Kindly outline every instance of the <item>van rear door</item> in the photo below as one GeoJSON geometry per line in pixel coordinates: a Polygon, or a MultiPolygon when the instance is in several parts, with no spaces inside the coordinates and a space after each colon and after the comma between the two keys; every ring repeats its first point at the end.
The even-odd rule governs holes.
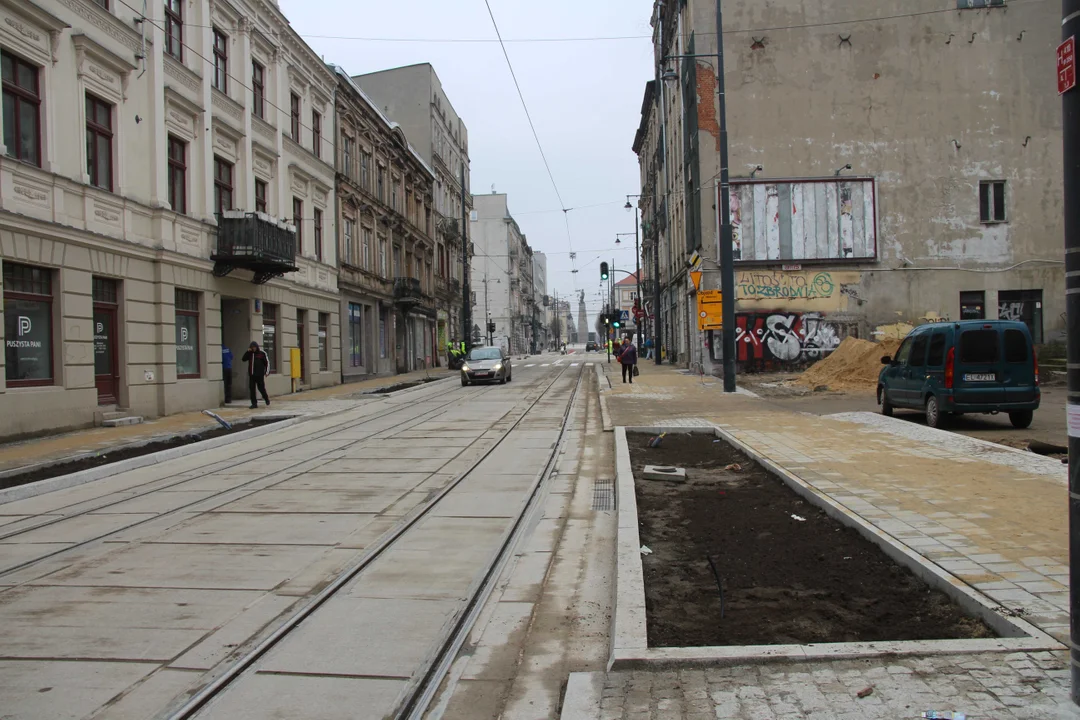
{"type": "Polygon", "coordinates": [[[957,345],[954,378],[954,398],[956,403],[964,405],[973,404],[999,404],[1005,402],[1005,395],[1003,382],[1005,373],[1001,343],[1001,334],[999,328],[990,325],[966,327],[960,331],[957,345]]]}
{"type": "Polygon", "coordinates": [[[1006,327],[1003,332],[1005,369],[1004,388],[1007,403],[1028,403],[1034,401],[1036,395],[1035,372],[1030,338],[1025,329],[1006,327]]]}

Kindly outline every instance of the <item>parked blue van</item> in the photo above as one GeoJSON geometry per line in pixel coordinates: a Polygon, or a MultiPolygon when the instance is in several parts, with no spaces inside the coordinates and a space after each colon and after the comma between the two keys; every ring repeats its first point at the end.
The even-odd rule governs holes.
{"type": "Polygon", "coordinates": [[[881,360],[885,366],[879,376],[877,395],[882,414],[892,416],[894,407],[924,410],[928,427],[939,427],[949,416],[970,413],[994,414],[1007,411],[1014,427],[1023,428],[1030,426],[1041,399],[1037,360],[1030,332],[1025,323],[1008,321],[964,321],[923,325],[915,329],[906,337],[893,358],[886,357],[881,360]]]}

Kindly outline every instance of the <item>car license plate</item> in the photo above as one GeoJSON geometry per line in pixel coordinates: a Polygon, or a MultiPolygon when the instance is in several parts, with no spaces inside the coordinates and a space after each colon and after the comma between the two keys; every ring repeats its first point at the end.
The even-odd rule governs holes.
{"type": "Polygon", "coordinates": [[[991,373],[989,374],[984,373],[982,374],[964,374],[964,381],[975,382],[996,382],[996,375],[991,373]]]}

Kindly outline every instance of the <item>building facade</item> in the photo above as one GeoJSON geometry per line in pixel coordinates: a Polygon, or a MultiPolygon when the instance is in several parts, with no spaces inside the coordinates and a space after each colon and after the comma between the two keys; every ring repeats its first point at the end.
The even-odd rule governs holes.
{"type": "Polygon", "coordinates": [[[123,3],[73,0],[1,0],[0,47],[3,64],[3,146],[0,150],[0,238],[4,283],[4,380],[0,388],[0,436],[21,435],[87,425],[111,410],[153,416],[216,406],[223,400],[222,344],[234,351],[234,395],[247,394],[239,357],[252,340],[264,344],[271,359],[270,393],[285,393],[293,387],[292,349],[299,350],[298,382],[307,388],[333,384],[339,379],[334,203],[332,73],[296,35],[276,5],[260,0],[234,4],[225,0],[167,3],[145,20],[123,3]]]}
{"type": "Polygon", "coordinates": [[[535,305],[533,252],[520,228],[509,212],[506,194],[474,195],[469,235],[475,249],[471,270],[474,302],[473,314],[485,344],[489,342],[502,347],[511,354],[531,353],[534,333],[533,313],[535,305]],[[495,330],[489,333],[485,323],[494,323],[495,330]]]}
{"type": "Polygon", "coordinates": [[[539,251],[534,251],[532,256],[533,268],[533,331],[534,345],[533,352],[540,352],[551,347],[553,342],[549,332],[550,322],[549,316],[551,304],[551,300],[547,294],[547,262],[546,255],[539,251]]]}
{"type": "Polygon", "coordinates": [[[470,259],[463,256],[463,223],[471,208],[468,130],[451,104],[433,67],[425,63],[357,76],[353,79],[368,94],[387,117],[399,124],[419,156],[434,172],[434,216],[436,325],[437,345],[440,364],[445,364],[447,341],[465,340],[462,314],[465,306],[464,287],[470,259]]]}
{"type": "Polygon", "coordinates": [[[388,119],[345,71],[336,67],[338,86],[336,97],[337,143],[336,149],[342,343],[341,362],[343,380],[357,380],[366,376],[394,374],[432,365],[435,361],[435,296],[433,226],[433,171],[413,149],[400,126],[388,119]]]}
{"type": "MultiPolygon", "coordinates": [[[[1024,320],[1039,343],[1059,339],[1064,329],[1064,291],[1060,104],[1045,63],[1060,41],[1058,8],[1039,3],[967,9],[967,0],[946,7],[934,0],[917,0],[904,9],[916,16],[845,25],[840,35],[828,22],[866,13],[862,2],[834,0],[809,6],[795,0],[761,4],[738,0],[724,4],[727,28],[798,27],[725,37],[726,87],[732,185],[729,195],[735,248],[737,361],[745,369],[804,364],[822,357],[849,335],[869,338],[900,334],[920,322],[978,318],[1024,320]]],[[[656,3],[653,20],[657,78],[647,83],[635,148],[641,166],[645,285],[659,277],[664,348],[677,362],[698,361],[719,371],[720,334],[696,330],[695,292],[687,271],[702,271],[702,289],[718,289],[719,132],[715,64],[710,58],[661,61],[673,56],[716,52],[713,3],[656,3]]]]}

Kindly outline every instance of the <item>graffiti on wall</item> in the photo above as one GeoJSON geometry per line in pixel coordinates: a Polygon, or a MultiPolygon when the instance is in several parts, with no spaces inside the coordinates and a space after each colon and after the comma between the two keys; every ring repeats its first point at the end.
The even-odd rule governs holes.
{"type": "Polygon", "coordinates": [[[821,313],[763,312],[759,313],[738,313],[736,317],[736,337],[737,361],[749,366],[790,365],[813,363],[835,350],[844,338],[858,333],[853,325],[828,321],[821,313]]]}
{"type": "Polygon", "coordinates": [[[1024,321],[1024,302],[1006,302],[999,304],[998,313],[998,319],[1012,321],[1024,321]]]}
{"type": "Polygon", "coordinates": [[[765,270],[761,271],[742,271],[737,278],[738,299],[825,299],[833,296],[836,286],[829,272],[805,273],[795,273],[765,270]]]}

